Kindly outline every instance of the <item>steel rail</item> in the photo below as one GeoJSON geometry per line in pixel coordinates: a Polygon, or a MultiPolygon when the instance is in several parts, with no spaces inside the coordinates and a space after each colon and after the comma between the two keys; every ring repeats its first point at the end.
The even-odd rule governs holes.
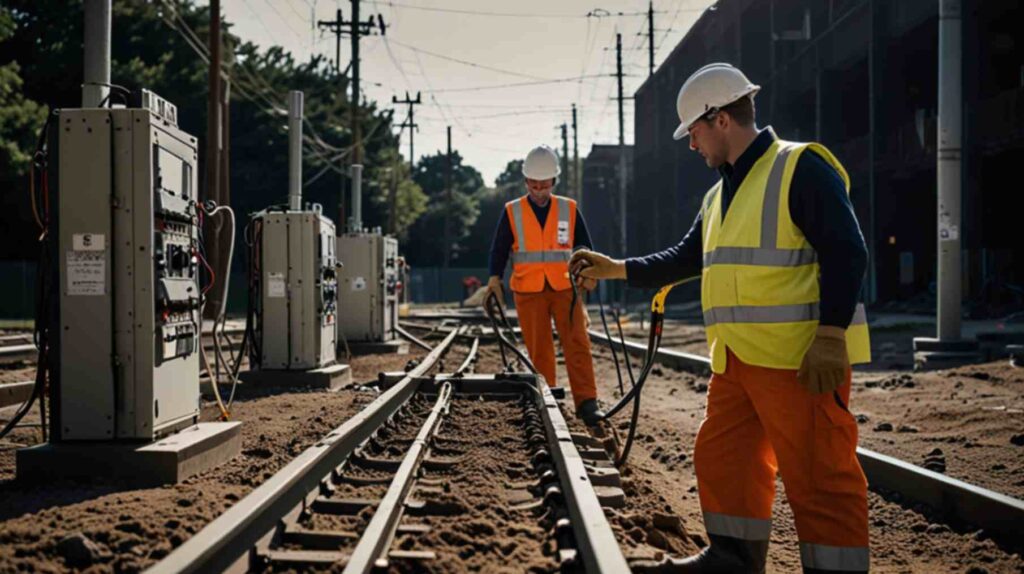
{"type": "MultiPolygon", "coordinates": [[[[898,492],[906,499],[930,506],[945,516],[952,517],[998,534],[1009,539],[1019,536],[1020,525],[1024,523],[1024,500],[1017,499],[938,473],[933,472],[900,459],[858,447],[857,456],[870,486],[898,492]]],[[[702,374],[711,373],[710,361],[707,357],[664,348],[659,348],[655,359],[662,364],[702,374]]],[[[642,354],[646,353],[646,345],[626,339],[626,348],[629,353],[642,354]]],[[[609,341],[602,333],[588,331],[592,340],[603,342],[609,341]]],[[[612,344],[622,349],[620,342],[613,339],[612,344]]]]}
{"type": "Polygon", "coordinates": [[[162,560],[147,571],[154,574],[205,572],[221,572],[226,570],[249,569],[251,557],[258,544],[273,537],[283,518],[310,503],[318,495],[321,483],[329,474],[413,396],[418,386],[417,378],[423,376],[434,366],[456,337],[455,331],[441,342],[413,369],[399,382],[384,392],[365,408],[294,459],[287,465],[162,560]]]}
{"type": "Polygon", "coordinates": [[[602,508],[582,458],[574,443],[568,426],[554,397],[540,376],[534,378],[536,389],[540,392],[534,393],[547,435],[551,454],[562,489],[577,547],[578,556],[586,572],[593,573],[609,573],[630,572],[629,567],[602,508]]]}
{"type": "Polygon", "coordinates": [[[479,348],[480,339],[478,337],[473,340],[471,348],[467,356],[461,365],[456,369],[455,374],[465,374],[470,367],[476,362],[479,348]]]}
{"type": "Polygon", "coordinates": [[[427,452],[431,439],[439,427],[442,415],[448,415],[453,393],[451,383],[445,383],[440,390],[439,396],[430,414],[420,430],[402,461],[394,478],[352,553],[344,570],[344,574],[366,574],[378,565],[378,561],[386,558],[405,508],[405,502],[412,487],[417,472],[427,452]]]}
{"type": "MultiPolygon", "coordinates": [[[[428,351],[432,350],[431,346],[413,335],[398,325],[394,325],[394,329],[400,336],[422,348],[428,351]]],[[[456,331],[460,329],[456,328],[451,331],[456,331]]]]}

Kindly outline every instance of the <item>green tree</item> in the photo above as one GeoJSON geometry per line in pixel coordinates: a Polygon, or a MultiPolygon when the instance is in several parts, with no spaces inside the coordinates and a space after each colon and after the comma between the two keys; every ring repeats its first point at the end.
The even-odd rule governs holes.
{"type": "MultiPolygon", "coordinates": [[[[29,195],[29,168],[38,139],[38,134],[44,124],[47,111],[45,106],[25,97],[20,65],[12,60],[0,66],[0,189],[7,190],[0,205],[5,213],[16,217],[7,228],[8,237],[38,235],[30,208],[29,195]]],[[[14,34],[16,24],[10,9],[0,6],[0,46],[14,34]]],[[[20,243],[8,241],[0,251],[0,255],[7,255],[20,243]]]]}
{"type": "MultiPolygon", "coordinates": [[[[287,117],[284,111],[288,91],[295,88],[305,93],[304,195],[307,201],[322,203],[327,214],[336,220],[344,177],[337,173],[347,161],[352,142],[347,76],[335,74],[331,65],[321,56],[302,63],[278,46],[261,47],[234,36],[230,22],[223,23],[224,63],[230,79],[230,185],[233,205],[242,223],[247,213],[284,202],[287,192],[287,117]]],[[[4,0],[0,15],[0,121],[0,163],[0,183],[5,191],[25,188],[27,160],[47,109],[80,106],[82,75],[82,5],[80,0],[4,0]]],[[[205,169],[208,67],[197,53],[208,44],[209,6],[192,0],[158,0],[154,2],[115,2],[113,6],[112,81],[131,89],[146,87],[178,106],[179,127],[199,138],[201,170],[205,169]]],[[[391,161],[398,142],[391,129],[391,112],[379,110],[375,102],[367,101],[356,110],[364,132],[364,163],[368,174],[391,161]]],[[[34,236],[26,193],[5,193],[0,224],[20,237],[34,236]]],[[[377,187],[364,185],[364,222],[371,227],[387,223],[377,187]]],[[[10,241],[0,257],[21,259],[34,257],[33,246],[10,241]]],[[[407,183],[403,198],[416,214],[417,196],[407,183]]]]}
{"type": "Polygon", "coordinates": [[[525,179],[522,173],[523,160],[517,159],[508,162],[502,173],[498,175],[495,181],[496,187],[511,186],[516,186],[524,183],[525,179]]]}
{"type": "Polygon", "coordinates": [[[411,225],[426,211],[428,198],[417,183],[411,179],[409,166],[403,162],[396,150],[390,150],[381,161],[390,161],[390,165],[381,165],[376,171],[375,184],[381,192],[373,194],[373,201],[377,209],[388,214],[384,219],[387,223],[384,227],[385,232],[394,234],[403,245],[407,242],[411,225]]]}
{"type": "Polygon", "coordinates": [[[461,155],[456,151],[452,153],[452,194],[450,200],[446,194],[445,179],[448,159],[446,154],[439,152],[433,155],[422,157],[415,169],[413,178],[429,198],[427,210],[422,217],[413,224],[405,250],[411,264],[423,266],[443,264],[445,247],[445,223],[447,218],[451,242],[452,266],[456,267],[469,265],[462,256],[472,249],[465,241],[479,213],[478,196],[483,188],[483,178],[476,169],[463,163],[461,155]]]}

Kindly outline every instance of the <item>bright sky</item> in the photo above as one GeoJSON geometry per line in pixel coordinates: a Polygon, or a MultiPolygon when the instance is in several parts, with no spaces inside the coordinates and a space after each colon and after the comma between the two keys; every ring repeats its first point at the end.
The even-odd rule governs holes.
{"type": "MultiPolygon", "coordinates": [[[[361,21],[381,13],[388,28],[385,38],[375,35],[361,39],[361,80],[364,93],[383,107],[392,107],[391,98],[422,92],[423,104],[415,107],[415,122],[421,126],[414,139],[416,157],[446,149],[446,125],[452,125],[453,147],[492,184],[509,160],[520,158],[532,147],[544,143],[562,151],[560,124],[568,124],[569,150],[572,154],[571,104],[578,104],[579,154],[585,157],[593,143],[618,143],[615,67],[615,32],[623,33],[624,94],[629,97],[648,75],[647,18],[648,0],[521,0],[514,2],[484,0],[362,0],[361,21]]],[[[279,44],[304,61],[314,52],[335,58],[335,36],[328,31],[316,29],[315,20],[333,20],[339,7],[345,20],[351,17],[351,0],[221,0],[225,16],[234,26],[233,33],[263,46],[279,44]]],[[[660,64],[712,0],[654,0],[655,66],[660,64]]],[[[633,143],[633,101],[626,100],[625,142],[633,143]]],[[[342,67],[349,65],[350,39],[344,36],[341,49],[342,67]]],[[[399,105],[395,115],[397,125],[406,115],[407,105],[399,105]]],[[[403,156],[408,154],[407,130],[400,139],[403,156]]]]}

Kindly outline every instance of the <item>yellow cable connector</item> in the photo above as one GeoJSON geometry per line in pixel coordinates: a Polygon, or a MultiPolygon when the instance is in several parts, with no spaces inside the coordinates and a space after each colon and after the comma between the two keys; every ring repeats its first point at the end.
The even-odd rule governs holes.
{"type": "Polygon", "coordinates": [[[665,307],[665,301],[669,293],[674,287],[700,279],[700,275],[689,277],[662,287],[655,295],[652,299],[651,308],[652,313],[656,313],[660,315],[664,315],[665,307]]]}

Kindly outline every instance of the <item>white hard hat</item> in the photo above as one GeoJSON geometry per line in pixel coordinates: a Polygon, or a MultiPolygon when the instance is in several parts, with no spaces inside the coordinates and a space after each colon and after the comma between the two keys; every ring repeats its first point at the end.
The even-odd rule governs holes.
{"type": "Polygon", "coordinates": [[[678,140],[688,136],[690,126],[706,114],[726,106],[744,97],[753,98],[761,87],[754,84],[738,69],[728,63],[713,63],[700,68],[687,79],[678,93],[676,105],[681,124],[674,132],[673,139],[678,140]]]}
{"type": "Polygon", "coordinates": [[[522,167],[522,173],[527,178],[535,180],[546,180],[556,178],[560,173],[560,168],[558,156],[553,149],[545,145],[541,145],[532,149],[527,155],[522,167]]]}

